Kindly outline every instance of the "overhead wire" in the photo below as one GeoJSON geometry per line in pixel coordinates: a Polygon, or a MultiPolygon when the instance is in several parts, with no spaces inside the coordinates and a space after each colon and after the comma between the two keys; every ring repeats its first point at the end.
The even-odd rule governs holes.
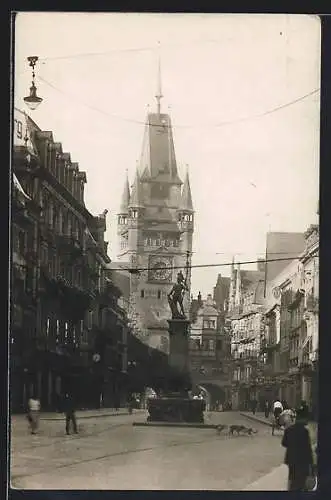
{"type": "MultiPolygon", "coordinates": [[[[256,264],[262,262],[258,260],[249,260],[247,261],[242,261],[234,263],[232,262],[219,263],[207,264],[197,264],[188,266],[190,269],[195,268],[200,268],[223,267],[237,265],[256,264]]],[[[132,274],[138,274],[141,272],[146,271],[165,270],[170,268],[162,266],[160,267],[156,266],[151,268],[149,267],[126,267],[121,267],[107,268],[111,271],[124,271],[128,272],[132,274]]],[[[297,255],[294,257],[286,257],[275,259],[264,259],[263,263],[275,262],[280,261],[293,261],[301,258],[303,255],[297,255]]],[[[185,264],[181,266],[171,266],[171,269],[181,269],[185,268],[185,264]]]]}
{"type": "MultiPolygon", "coordinates": [[[[181,124],[175,125],[175,129],[182,128],[186,129],[199,128],[216,128],[252,120],[260,118],[271,114],[298,103],[319,92],[321,88],[317,88],[306,94],[298,98],[263,112],[245,117],[225,121],[214,124],[207,124],[185,125],[181,124]]],[[[94,111],[102,114],[105,116],[140,125],[160,128],[160,124],[148,123],[145,121],[129,118],[110,113],[100,108],[91,105],[77,98],[72,94],[56,86],[42,77],[37,75],[37,79],[62,94],[69,97],[80,104],[94,111]]],[[[165,123],[161,125],[163,129],[171,128],[172,124],[165,123]]]]}
{"type": "MultiPolygon", "coordinates": [[[[139,47],[123,48],[116,48],[101,52],[81,53],[59,56],[42,57],[38,60],[42,62],[60,60],[75,59],[79,59],[93,57],[107,56],[112,54],[121,53],[150,52],[156,52],[159,46],[154,45],[152,46],[139,47]]],[[[199,45],[209,43],[221,43],[220,41],[212,39],[192,40],[186,43],[161,43],[162,50],[171,47],[184,47],[199,44],[199,45]]]]}

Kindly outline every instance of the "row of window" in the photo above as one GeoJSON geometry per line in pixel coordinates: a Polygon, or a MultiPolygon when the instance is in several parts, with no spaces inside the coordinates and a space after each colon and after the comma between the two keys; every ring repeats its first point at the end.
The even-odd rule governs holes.
{"type": "Polygon", "coordinates": [[[180,242],[179,243],[179,239],[169,239],[151,238],[149,237],[144,239],[144,246],[155,247],[165,246],[166,247],[178,247],[180,242]]]}
{"type": "Polygon", "coordinates": [[[222,340],[218,339],[215,341],[214,339],[210,339],[201,341],[200,339],[190,339],[190,349],[195,350],[205,350],[214,351],[216,346],[217,351],[218,350],[222,350],[223,345],[222,344],[222,340]]]}
{"type": "Polygon", "coordinates": [[[203,323],[203,328],[206,329],[215,329],[216,327],[216,320],[204,320],[203,323]]]}
{"type": "Polygon", "coordinates": [[[70,326],[68,322],[60,320],[56,318],[46,317],[44,328],[45,330],[45,334],[47,338],[52,337],[56,339],[57,343],[64,344],[70,343],[75,344],[81,342],[88,342],[88,338],[89,332],[96,323],[101,329],[107,324],[109,324],[109,319],[106,315],[110,314],[105,310],[99,309],[98,310],[88,311],[86,314],[85,320],[81,320],[78,325],[70,326]]]}
{"type": "Polygon", "coordinates": [[[68,322],[53,318],[47,317],[45,323],[45,334],[46,338],[54,338],[57,344],[64,344],[79,345],[80,341],[84,341],[84,326],[82,320],[79,325],[71,326],[68,322]]]}
{"type": "Polygon", "coordinates": [[[150,289],[144,290],[146,289],[141,289],[140,292],[140,297],[143,298],[153,298],[162,299],[166,294],[167,293],[161,290],[150,289]]]}
{"type": "Polygon", "coordinates": [[[45,222],[49,225],[51,229],[54,229],[57,233],[72,236],[78,240],[81,240],[83,233],[79,219],[75,215],[74,213],[53,201],[50,196],[46,195],[41,202],[43,209],[43,215],[45,222]]]}

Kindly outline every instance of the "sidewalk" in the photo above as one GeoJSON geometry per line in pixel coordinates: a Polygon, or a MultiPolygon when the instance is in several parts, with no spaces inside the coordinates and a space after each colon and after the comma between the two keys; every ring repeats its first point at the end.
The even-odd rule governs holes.
{"type": "Polygon", "coordinates": [[[254,421],[256,421],[262,423],[266,425],[272,426],[271,415],[270,415],[268,419],[265,416],[263,412],[256,412],[254,416],[253,413],[249,412],[240,412],[241,415],[254,421]]]}
{"type": "MultiPolygon", "coordinates": [[[[117,416],[124,415],[129,415],[128,409],[124,408],[120,408],[117,412],[113,409],[109,408],[108,409],[104,408],[105,409],[84,410],[80,410],[76,411],[76,415],[77,419],[85,419],[103,417],[117,416]]],[[[53,412],[46,413],[41,412],[40,416],[40,420],[55,421],[64,420],[65,416],[64,413],[60,412],[59,413],[53,412]]],[[[15,414],[10,417],[14,420],[19,420],[23,418],[27,418],[25,414],[15,414]]],[[[139,413],[145,412],[147,410],[134,409],[132,413],[133,415],[139,413]]]]}
{"type": "MultiPolygon", "coordinates": [[[[317,464],[317,457],[315,447],[317,443],[318,435],[318,425],[316,422],[310,421],[307,426],[310,436],[313,449],[313,455],[314,463],[317,464]]],[[[248,412],[240,412],[241,415],[251,420],[267,425],[271,427],[272,425],[271,416],[267,419],[265,418],[264,413],[258,412],[254,415],[248,412]]]]}
{"type": "Polygon", "coordinates": [[[273,469],[270,473],[263,476],[246,487],[243,491],[287,491],[288,470],[286,465],[283,464],[273,469]]]}
{"type": "MultiPolygon", "coordinates": [[[[266,425],[272,426],[272,416],[271,413],[268,419],[266,419],[263,412],[256,412],[254,416],[251,412],[240,412],[240,414],[251,420],[259,422],[266,425]]],[[[307,427],[309,431],[313,445],[314,444],[318,441],[317,440],[318,424],[314,421],[310,421],[307,427]]]]}

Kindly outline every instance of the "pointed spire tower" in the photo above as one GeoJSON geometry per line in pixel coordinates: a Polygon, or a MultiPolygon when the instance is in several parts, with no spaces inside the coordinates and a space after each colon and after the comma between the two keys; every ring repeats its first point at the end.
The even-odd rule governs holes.
{"type": "Polygon", "coordinates": [[[228,312],[232,312],[234,308],[235,291],[236,287],[236,273],[234,263],[235,265],[235,259],[233,255],[232,259],[230,275],[230,282],[229,295],[229,299],[228,312]]]}
{"type": "Polygon", "coordinates": [[[181,207],[184,211],[189,212],[193,212],[193,207],[191,191],[189,177],[189,173],[188,164],[186,167],[186,174],[182,192],[181,199],[181,207]]]}
{"type": "Polygon", "coordinates": [[[143,200],[143,196],[142,187],[138,170],[137,168],[134,181],[132,185],[131,195],[130,199],[129,204],[128,203],[129,208],[135,208],[133,209],[143,208],[144,205],[143,200]]]}
{"type": "Polygon", "coordinates": [[[130,192],[128,176],[128,172],[126,169],[126,177],[123,191],[121,200],[120,209],[120,214],[127,214],[128,212],[129,203],[130,199],[130,192]]]}
{"type": "Polygon", "coordinates": [[[118,214],[117,227],[117,234],[119,246],[119,257],[121,260],[121,255],[127,251],[128,243],[128,222],[129,212],[130,192],[128,176],[128,171],[126,171],[126,177],[120,205],[120,210],[118,214]]]}
{"type": "Polygon", "coordinates": [[[193,215],[194,213],[192,199],[189,177],[188,166],[187,167],[185,180],[181,195],[179,207],[178,212],[178,218],[180,230],[183,232],[187,231],[188,232],[193,232],[193,222],[194,224],[193,215]]]}
{"type": "Polygon", "coordinates": [[[234,304],[236,309],[239,313],[241,302],[241,274],[240,263],[237,264],[236,276],[236,280],[235,297],[235,304],[234,304]]]}
{"type": "Polygon", "coordinates": [[[157,93],[155,96],[157,103],[157,114],[160,115],[161,113],[161,100],[163,97],[162,90],[161,71],[161,66],[160,47],[160,43],[158,43],[158,66],[157,85],[157,93]]]}
{"type": "Polygon", "coordinates": [[[139,174],[141,181],[146,182],[152,181],[159,182],[159,181],[180,185],[183,183],[179,177],[178,172],[174,145],[171,121],[169,113],[161,112],[161,101],[163,97],[161,75],[160,45],[158,50],[157,73],[157,88],[155,96],[156,102],[156,112],[148,112],[144,134],[142,150],[138,168],[139,174]]]}

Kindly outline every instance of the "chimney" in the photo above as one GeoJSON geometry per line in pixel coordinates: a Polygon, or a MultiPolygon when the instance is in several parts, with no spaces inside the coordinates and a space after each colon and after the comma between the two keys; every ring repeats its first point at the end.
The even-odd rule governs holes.
{"type": "Polygon", "coordinates": [[[259,272],[263,272],[264,274],[265,270],[265,259],[263,258],[258,258],[257,263],[257,269],[259,272]]]}

